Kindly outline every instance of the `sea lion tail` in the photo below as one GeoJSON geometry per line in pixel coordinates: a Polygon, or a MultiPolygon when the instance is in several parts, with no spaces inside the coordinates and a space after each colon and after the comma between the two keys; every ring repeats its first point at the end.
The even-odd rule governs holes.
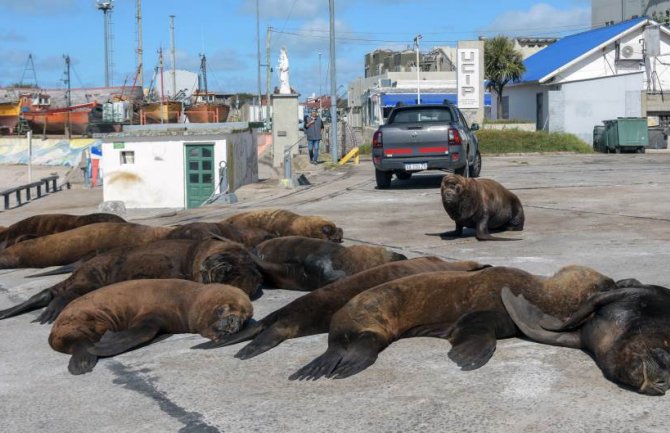
{"type": "Polygon", "coordinates": [[[0,311],[0,320],[12,317],[31,311],[47,306],[54,296],[50,289],[46,289],[41,291],[24,302],[11,308],[0,311]]]}
{"type": "Polygon", "coordinates": [[[34,278],[48,276],[59,275],[63,274],[72,273],[77,268],[78,262],[58,267],[52,270],[35,274],[28,275],[24,278],[34,278]]]}
{"type": "Polygon", "coordinates": [[[234,334],[228,335],[216,341],[213,340],[193,346],[192,349],[209,349],[227,346],[250,340],[263,331],[267,326],[262,320],[260,321],[254,321],[246,326],[240,331],[234,334]]]}

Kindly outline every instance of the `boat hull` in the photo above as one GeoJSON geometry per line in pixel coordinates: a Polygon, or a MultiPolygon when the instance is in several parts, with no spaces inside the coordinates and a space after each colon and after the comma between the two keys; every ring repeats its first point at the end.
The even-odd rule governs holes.
{"type": "Polygon", "coordinates": [[[24,112],[23,116],[28,122],[33,132],[37,134],[42,134],[61,135],[66,133],[66,125],[70,124],[70,134],[75,135],[83,135],[87,132],[87,128],[89,124],[89,113],[96,107],[97,103],[91,103],[67,108],[63,108],[40,111],[32,111],[24,112]]]}
{"type": "Polygon", "coordinates": [[[221,123],[226,122],[231,108],[227,105],[219,104],[204,104],[202,105],[198,105],[185,110],[185,114],[190,123],[221,123]]]}
{"type": "Polygon", "coordinates": [[[13,102],[9,103],[0,103],[0,134],[13,134],[16,127],[19,121],[20,109],[20,102],[13,102]]]}
{"type": "Polygon", "coordinates": [[[141,107],[140,112],[140,122],[143,124],[168,123],[178,123],[181,112],[181,103],[177,102],[167,102],[165,103],[149,103],[141,107]]]}

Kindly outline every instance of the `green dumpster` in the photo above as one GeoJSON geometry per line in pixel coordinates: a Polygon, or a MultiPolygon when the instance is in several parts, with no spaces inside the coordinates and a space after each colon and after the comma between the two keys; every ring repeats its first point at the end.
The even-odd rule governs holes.
{"type": "Polygon", "coordinates": [[[638,152],[642,153],[649,143],[647,122],[646,118],[622,118],[604,121],[605,130],[603,136],[603,151],[620,153],[623,152],[638,152]]]}

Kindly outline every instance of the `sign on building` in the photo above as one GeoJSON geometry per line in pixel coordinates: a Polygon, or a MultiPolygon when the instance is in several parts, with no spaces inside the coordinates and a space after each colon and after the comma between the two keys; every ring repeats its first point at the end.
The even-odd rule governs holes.
{"type": "Polygon", "coordinates": [[[479,49],[458,49],[457,54],[457,79],[458,107],[462,109],[480,109],[480,95],[481,89],[480,74],[479,49]]]}

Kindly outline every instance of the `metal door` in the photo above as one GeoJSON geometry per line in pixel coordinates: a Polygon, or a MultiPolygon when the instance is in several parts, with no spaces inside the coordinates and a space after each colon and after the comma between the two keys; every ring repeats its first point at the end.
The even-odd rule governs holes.
{"type": "Polygon", "coordinates": [[[186,155],[185,159],[186,165],[186,198],[187,208],[193,208],[198,207],[206,201],[215,190],[214,161],[214,145],[210,144],[198,144],[196,145],[186,145],[185,148],[186,155]]]}

